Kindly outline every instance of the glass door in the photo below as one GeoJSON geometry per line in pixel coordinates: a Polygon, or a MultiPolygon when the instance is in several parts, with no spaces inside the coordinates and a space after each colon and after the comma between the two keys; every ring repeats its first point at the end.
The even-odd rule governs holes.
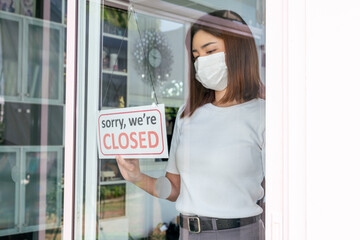
{"type": "Polygon", "coordinates": [[[22,19],[18,16],[7,13],[2,13],[0,16],[0,51],[1,55],[0,59],[0,94],[7,99],[20,100],[21,96],[21,76],[20,61],[22,54],[21,35],[22,37],[22,19]]]}
{"type": "MultiPolygon", "coordinates": [[[[189,42],[188,31],[196,19],[211,11],[230,7],[225,3],[205,3],[201,1],[157,1],[153,5],[148,2],[134,3],[123,1],[99,1],[89,1],[79,9],[85,21],[80,29],[85,38],[83,42],[78,43],[78,47],[86,51],[82,57],[86,66],[79,70],[86,71],[84,79],[78,83],[84,96],[79,101],[79,113],[85,117],[77,123],[85,130],[78,138],[83,145],[78,151],[77,165],[82,167],[77,170],[80,174],[77,178],[76,187],[76,208],[75,239],[165,239],[166,232],[176,231],[179,213],[176,209],[174,202],[152,197],[131,183],[125,181],[119,170],[115,159],[99,159],[97,149],[97,116],[99,111],[113,109],[164,103],[166,107],[166,119],[168,144],[170,148],[176,115],[180,107],[184,104],[189,93],[189,67],[191,56],[188,52],[189,42]]],[[[254,35],[260,63],[259,70],[264,83],[265,55],[265,30],[263,12],[256,4],[251,4],[247,1],[231,1],[233,8],[245,17],[254,35]]],[[[165,176],[168,159],[140,159],[140,169],[149,176],[156,177],[165,176]]]]}
{"type": "Polygon", "coordinates": [[[19,220],[19,208],[20,178],[20,149],[15,147],[16,148],[6,148],[0,147],[0,177],[1,181],[0,188],[0,199],[1,203],[0,210],[0,235],[4,235],[13,233],[17,232],[19,220]]]}
{"type": "Polygon", "coordinates": [[[29,50],[25,52],[25,57],[24,72],[28,72],[24,78],[24,97],[26,101],[30,101],[37,102],[42,99],[47,99],[51,102],[59,104],[63,103],[64,67],[64,55],[63,51],[64,47],[64,28],[59,24],[51,23],[47,24],[37,20],[27,20],[25,23],[25,34],[27,37],[25,48],[29,50]],[[49,44],[43,45],[43,40],[48,41],[49,44]],[[42,64],[46,61],[46,65],[42,64]],[[48,81],[43,81],[44,78],[48,81]]]}
{"type": "Polygon", "coordinates": [[[62,149],[55,147],[49,147],[45,149],[31,147],[29,148],[24,148],[23,154],[24,158],[24,174],[21,179],[24,182],[22,190],[24,209],[23,222],[24,227],[29,230],[34,229],[56,228],[60,227],[62,214],[62,199],[63,195],[62,178],[62,149]],[[46,217],[41,221],[42,212],[44,212],[46,217]],[[46,182],[46,186],[42,186],[44,181],[46,182]]]}
{"type": "Polygon", "coordinates": [[[65,88],[65,62],[66,50],[64,46],[66,29],[66,0],[38,1],[33,0],[27,1],[0,1],[0,203],[0,239],[26,239],[30,240],[47,239],[54,239],[58,240],[62,238],[63,217],[63,152],[65,147],[64,138],[65,132],[64,128],[65,106],[64,94],[65,88]]]}

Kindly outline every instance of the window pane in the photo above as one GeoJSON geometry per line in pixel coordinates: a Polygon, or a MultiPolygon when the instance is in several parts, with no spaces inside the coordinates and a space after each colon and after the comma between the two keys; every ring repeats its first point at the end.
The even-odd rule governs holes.
{"type": "MultiPolygon", "coordinates": [[[[99,98],[93,107],[95,111],[149,105],[156,103],[164,103],[166,108],[166,122],[168,146],[173,142],[175,120],[180,107],[185,104],[189,95],[194,94],[189,91],[190,79],[194,66],[189,31],[193,23],[200,17],[216,10],[231,9],[242,16],[250,29],[239,29],[230,24],[225,26],[218,22],[203,22],[204,25],[239,36],[253,36],[251,48],[254,53],[254,70],[258,75],[259,95],[264,90],[262,86],[265,82],[265,17],[264,13],[265,1],[236,0],[232,1],[185,1],[169,0],[165,1],[142,1],[135,4],[110,1],[103,1],[98,6],[89,0],[87,15],[89,27],[87,31],[88,36],[87,57],[92,57],[92,51],[101,52],[97,64],[87,65],[88,74],[96,73],[100,76],[87,76],[86,91],[99,93],[99,98]],[[99,35],[95,28],[98,22],[101,34],[100,39],[94,44],[92,40],[99,35]],[[99,87],[94,87],[94,80],[99,87]],[[94,21],[95,16],[99,22],[94,21]]],[[[85,208],[97,214],[84,214],[85,222],[95,223],[97,229],[92,236],[83,231],[83,237],[95,239],[165,239],[166,232],[178,238],[178,221],[179,213],[174,202],[153,197],[122,177],[115,159],[97,159],[84,161],[98,170],[91,173],[90,179],[97,179],[97,209],[90,209],[85,206],[93,206],[95,199],[89,199],[89,195],[84,196],[85,208]],[[92,216],[90,220],[87,216],[92,216]]],[[[140,170],[154,179],[165,175],[169,159],[139,159],[140,170]]],[[[256,165],[255,169],[259,176],[254,184],[257,192],[250,196],[252,206],[260,215],[262,210],[260,206],[264,188],[260,187],[264,172],[260,161],[253,161],[256,165]]],[[[221,123],[229,136],[238,135],[245,126],[236,124],[242,119],[237,114],[235,118],[222,119],[221,123]]],[[[214,131],[208,131],[199,140],[200,146],[205,146],[214,138],[216,143],[217,136],[211,135],[214,131]]],[[[244,141],[243,149],[247,149],[259,160],[262,150],[253,143],[249,148],[244,141]]],[[[260,114],[255,121],[260,122],[253,128],[257,130],[265,116],[260,114]]],[[[218,188],[215,183],[205,189],[226,190],[223,186],[218,188]]],[[[208,151],[217,155],[217,145],[212,145],[211,149],[207,146],[208,151]]],[[[209,174],[211,181],[218,178],[216,172],[209,174]]],[[[181,154],[190,154],[189,148],[184,148],[181,154]]],[[[216,196],[216,199],[231,198],[227,195],[216,196]]],[[[211,117],[204,119],[204,124],[198,124],[201,129],[211,117]]],[[[208,162],[200,154],[204,167],[208,162]]],[[[239,179],[236,178],[230,185],[235,186],[239,179]]],[[[89,142],[87,135],[89,131],[83,137],[85,142],[89,142]]],[[[89,129],[96,129],[96,124],[92,123],[89,129]]],[[[228,164],[229,172],[232,165],[228,164]]],[[[244,134],[249,137],[254,134],[244,134]]],[[[239,46],[233,46],[235,50],[239,46]]],[[[234,154],[238,157],[242,154],[234,154]]]]}
{"type": "Polygon", "coordinates": [[[0,171],[0,239],[61,239],[62,234],[63,190],[64,113],[65,105],[64,99],[65,81],[65,40],[66,36],[65,13],[66,0],[36,1],[19,1],[5,0],[0,2],[0,171]]]}
{"type": "Polygon", "coordinates": [[[26,153],[26,163],[24,185],[25,183],[25,226],[35,226],[39,225],[40,212],[42,207],[41,202],[41,198],[44,198],[46,203],[46,220],[45,224],[49,226],[59,226],[61,209],[60,210],[61,203],[61,199],[60,199],[62,192],[60,179],[61,169],[59,165],[58,166],[59,157],[57,152],[41,152],[39,151],[35,152],[31,151],[26,153]],[[46,180],[46,191],[42,191],[40,182],[46,180]],[[42,180],[41,171],[45,171],[45,179],[42,180]],[[40,169],[43,167],[47,169],[40,169]]]}
{"type": "Polygon", "coordinates": [[[102,185],[100,188],[100,200],[99,204],[100,210],[100,214],[99,218],[102,219],[114,218],[119,217],[125,216],[125,207],[126,201],[125,203],[126,184],[123,184],[119,185],[102,185]]]}
{"type": "Polygon", "coordinates": [[[102,159],[101,161],[101,165],[100,170],[101,168],[100,177],[100,181],[103,182],[111,182],[111,183],[124,180],[120,172],[115,159],[102,159]]]}
{"type": "Polygon", "coordinates": [[[0,210],[0,230],[13,229],[17,226],[16,225],[17,217],[15,213],[15,203],[17,196],[18,186],[18,182],[14,181],[16,178],[16,172],[18,172],[17,159],[17,153],[14,149],[14,152],[0,152],[0,174],[1,178],[0,191],[0,199],[1,203],[0,210]]]}
{"type": "Polygon", "coordinates": [[[45,27],[33,24],[29,25],[29,34],[28,39],[30,48],[28,50],[28,71],[27,90],[26,97],[35,98],[48,98],[62,101],[59,97],[59,88],[63,88],[63,82],[59,80],[60,74],[60,68],[64,67],[59,65],[63,63],[63,53],[61,53],[62,46],[60,43],[60,34],[60,29],[55,28],[55,26],[52,28],[45,27]],[[46,96],[42,96],[42,84],[43,73],[48,76],[44,76],[48,82],[48,88],[45,92],[46,96]],[[46,46],[47,49],[44,49],[43,40],[46,36],[47,37],[46,41],[50,42],[50,46],[46,46]]]}
{"type": "Polygon", "coordinates": [[[12,19],[10,14],[7,18],[0,18],[0,33],[1,45],[5,47],[2,48],[2,56],[1,63],[2,61],[1,76],[1,80],[0,91],[2,95],[9,96],[18,97],[20,93],[18,88],[19,86],[18,82],[20,77],[18,69],[19,63],[19,52],[20,22],[12,19]]]}

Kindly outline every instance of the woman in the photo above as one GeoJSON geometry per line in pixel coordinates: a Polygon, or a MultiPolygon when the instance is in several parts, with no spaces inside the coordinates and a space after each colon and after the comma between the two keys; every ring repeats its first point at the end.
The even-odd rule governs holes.
{"type": "Polygon", "coordinates": [[[265,127],[264,116],[265,101],[260,98],[262,86],[260,81],[258,59],[255,42],[244,20],[233,11],[217,11],[198,20],[190,30],[192,63],[190,67],[190,92],[188,102],[179,110],[174,130],[166,176],[156,179],[140,173],[138,160],[124,159],[117,155],[117,161],[123,177],[153,195],[176,202],[176,208],[180,213],[181,239],[237,239],[256,240],[264,238],[264,227],[259,215],[264,211],[256,203],[263,198],[264,192],[261,184],[264,178],[265,127]],[[214,16],[221,18],[219,22],[227,26],[239,26],[238,30],[245,30],[245,36],[239,34],[235,31],[228,31],[207,27],[202,23],[214,21],[214,16]]]}

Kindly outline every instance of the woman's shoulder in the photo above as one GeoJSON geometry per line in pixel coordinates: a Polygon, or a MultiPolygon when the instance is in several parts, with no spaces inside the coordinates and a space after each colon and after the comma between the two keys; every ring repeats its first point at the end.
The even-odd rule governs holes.
{"type": "Polygon", "coordinates": [[[239,104],[239,107],[245,109],[249,109],[247,110],[252,111],[252,109],[261,109],[259,110],[265,109],[265,100],[261,98],[255,98],[253,99],[252,99],[243,103],[239,104]]]}
{"type": "Polygon", "coordinates": [[[182,104],[179,108],[177,112],[176,118],[176,122],[178,122],[178,123],[182,121],[183,118],[181,116],[185,110],[185,104],[182,104]]]}
{"type": "Polygon", "coordinates": [[[265,119],[265,109],[266,101],[263,99],[259,98],[256,98],[244,103],[245,104],[243,108],[239,109],[239,113],[243,115],[246,114],[247,117],[253,121],[256,122],[259,120],[262,121],[265,119]]]}
{"type": "Polygon", "coordinates": [[[256,98],[261,104],[265,104],[266,100],[262,98],[256,98]]]}
{"type": "Polygon", "coordinates": [[[266,101],[264,99],[260,98],[256,98],[255,102],[254,100],[256,108],[258,109],[261,114],[264,114],[265,112],[266,101]]]}
{"type": "Polygon", "coordinates": [[[184,111],[185,109],[186,104],[185,103],[181,105],[178,110],[177,114],[177,118],[181,118],[180,117],[184,111]]]}
{"type": "Polygon", "coordinates": [[[266,103],[265,99],[259,98],[257,98],[257,103],[259,106],[261,110],[265,110],[266,103]]]}
{"type": "Polygon", "coordinates": [[[249,101],[252,101],[258,104],[259,105],[265,105],[265,101],[266,103],[265,99],[261,98],[255,98],[249,101]]]}
{"type": "Polygon", "coordinates": [[[261,111],[265,110],[265,106],[266,102],[264,99],[260,98],[255,98],[247,102],[250,104],[248,104],[250,108],[254,108],[259,110],[261,111]]]}

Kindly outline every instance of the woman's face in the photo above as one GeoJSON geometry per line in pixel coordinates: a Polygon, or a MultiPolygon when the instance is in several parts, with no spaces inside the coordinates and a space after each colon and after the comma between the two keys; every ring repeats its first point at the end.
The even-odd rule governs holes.
{"type": "Polygon", "coordinates": [[[193,38],[192,43],[192,52],[194,59],[195,62],[197,58],[197,57],[201,57],[209,55],[220,52],[225,52],[225,45],[223,40],[205,31],[201,30],[197,31],[199,32],[196,32],[193,38]]]}

